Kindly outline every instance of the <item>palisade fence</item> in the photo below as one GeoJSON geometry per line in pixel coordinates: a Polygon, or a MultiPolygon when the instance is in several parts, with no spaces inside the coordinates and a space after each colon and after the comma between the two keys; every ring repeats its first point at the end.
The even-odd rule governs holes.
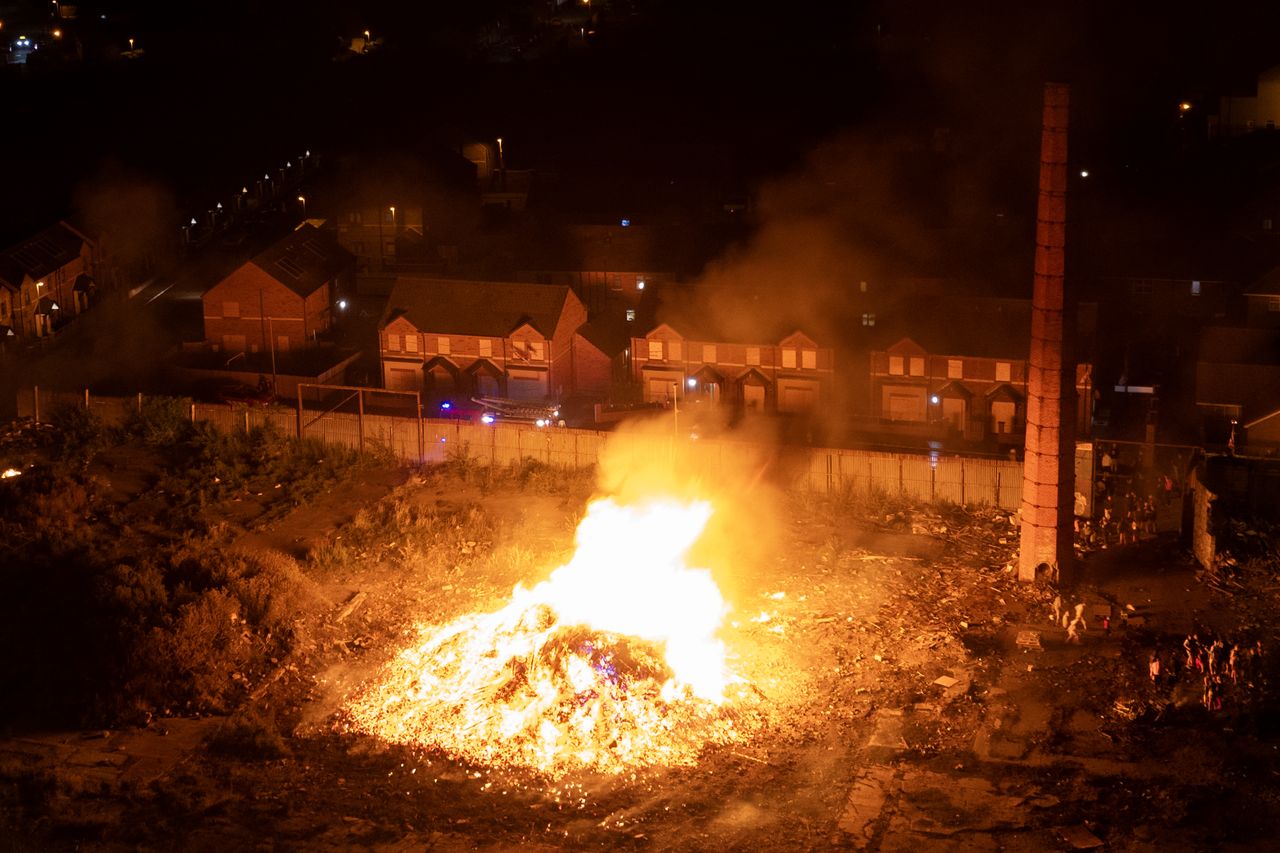
{"type": "MultiPolygon", "coordinates": [[[[248,429],[271,424],[284,435],[312,438],[355,449],[383,448],[399,460],[427,465],[461,457],[481,464],[506,465],[529,459],[560,467],[588,467],[596,464],[606,445],[647,459],[674,455],[676,438],[565,428],[537,428],[532,425],[501,424],[481,425],[468,422],[362,412],[328,411],[281,406],[251,407],[193,402],[189,408],[192,421],[207,421],[223,431],[248,429]]],[[[1022,464],[1011,460],[829,448],[781,447],[742,441],[698,439],[696,453],[681,453],[682,464],[696,464],[705,475],[767,468],[771,478],[792,489],[820,493],[885,494],[906,496],[920,501],[987,504],[1011,511],[1021,507],[1022,464]]],[[[56,406],[85,406],[106,423],[118,426],[142,406],[143,396],[112,397],[29,388],[18,391],[18,416],[45,419],[56,406]]]]}

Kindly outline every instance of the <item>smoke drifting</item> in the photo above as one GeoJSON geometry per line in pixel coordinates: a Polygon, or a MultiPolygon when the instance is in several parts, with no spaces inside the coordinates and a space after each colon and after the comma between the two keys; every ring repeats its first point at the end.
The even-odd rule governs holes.
{"type": "Polygon", "coordinates": [[[153,258],[155,246],[175,246],[181,216],[173,194],[167,186],[118,162],[110,161],[102,164],[94,176],[81,183],[74,192],[73,208],[90,233],[101,241],[104,253],[117,266],[128,269],[147,265],[153,258]]]}

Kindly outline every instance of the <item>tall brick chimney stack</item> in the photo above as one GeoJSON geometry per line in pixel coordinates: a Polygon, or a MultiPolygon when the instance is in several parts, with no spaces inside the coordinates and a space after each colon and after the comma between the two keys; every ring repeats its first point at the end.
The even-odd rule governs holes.
{"type": "Polygon", "coordinates": [[[1028,388],[1018,576],[1021,581],[1034,581],[1042,564],[1063,582],[1071,576],[1073,557],[1075,366],[1067,351],[1069,325],[1064,292],[1069,86],[1049,82],[1044,88],[1044,99],[1028,388]]]}

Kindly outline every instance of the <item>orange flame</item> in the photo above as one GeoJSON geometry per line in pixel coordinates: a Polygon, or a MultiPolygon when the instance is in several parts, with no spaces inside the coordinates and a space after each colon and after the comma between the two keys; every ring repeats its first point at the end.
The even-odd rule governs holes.
{"type": "Polygon", "coordinates": [[[422,643],[401,653],[377,682],[347,708],[350,727],[394,742],[444,750],[455,757],[492,765],[531,767],[554,775],[581,768],[612,772],[635,767],[692,763],[706,743],[727,743],[739,738],[727,699],[730,686],[739,682],[727,667],[725,647],[716,635],[729,609],[708,570],[685,567],[683,557],[702,533],[713,512],[710,503],[655,500],[629,507],[604,498],[591,503],[577,531],[575,555],[543,582],[529,589],[517,585],[510,603],[494,613],[466,615],[445,626],[424,632],[422,643]]]}

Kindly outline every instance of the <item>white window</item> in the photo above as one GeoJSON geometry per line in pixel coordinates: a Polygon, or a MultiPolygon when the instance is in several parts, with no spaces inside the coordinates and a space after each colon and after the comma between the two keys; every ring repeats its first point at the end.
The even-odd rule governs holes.
{"type": "Polygon", "coordinates": [[[634,322],[636,317],[636,309],[626,309],[625,313],[627,322],[634,322]]]}
{"type": "Polygon", "coordinates": [[[673,341],[668,343],[668,356],[670,360],[677,361],[682,360],[682,342],[678,341],[673,341]]]}
{"type": "Polygon", "coordinates": [[[481,338],[478,342],[478,348],[479,356],[482,357],[488,358],[492,356],[492,341],[487,338],[481,338]]]}
{"type": "Polygon", "coordinates": [[[963,379],[963,360],[959,359],[949,359],[947,363],[947,377],[950,379],[963,379]]]}
{"type": "Polygon", "coordinates": [[[999,382],[1009,382],[1011,377],[1011,365],[1007,362],[997,362],[995,366],[995,379],[999,382]]]}
{"type": "Polygon", "coordinates": [[[783,348],[781,354],[782,367],[793,369],[796,367],[796,350],[791,348],[783,348]]]}
{"type": "Polygon", "coordinates": [[[533,361],[541,361],[545,359],[544,348],[544,343],[541,341],[531,341],[527,343],[528,349],[529,359],[533,361]]]}
{"type": "Polygon", "coordinates": [[[760,347],[746,347],[746,364],[749,365],[757,366],[761,364],[760,347]]]}
{"type": "Polygon", "coordinates": [[[401,349],[400,338],[398,334],[388,332],[387,337],[387,349],[393,351],[397,351],[401,349]]]}
{"type": "Polygon", "coordinates": [[[648,356],[649,360],[663,360],[663,347],[661,341],[648,341],[648,356]]]}
{"type": "Polygon", "coordinates": [[[451,338],[447,336],[439,336],[437,339],[437,352],[442,355],[451,355],[451,338]]]}
{"type": "Polygon", "coordinates": [[[891,355],[888,360],[889,362],[889,373],[892,375],[904,375],[904,358],[901,356],[895,356],[891,355]]]}
{"type": "Polygon", "coordinates": [[[805,369],[816,369],[816,350],[809,349],[801,350],[801,366],[805,369]]]}
{"type": "Polygon", "coordinates": [[[224,302],[223,307],[222,316],[225,318],[240,318],[240,307],[238,302],[224,302]]]}
{"type": "Polygon", "coordinates": [[[924,376],[925,370],[924,357],[915,356],[910,358],[909,363],[909,374],[913,376],[924,376]]]}
{"type": "Polygon", "coordinates": [[[1200,295],[1201,291],[1201,282],[1197,280],[1193,280],[1191,283],[1191,291],[1190,291],[1192,295],[1200,295]]]}
{"type": "Polygon", "coordinates": [[[702,350],[702,361],[709,364],[716,363],[717,359],[717,350],[715,345],[711,344],[704,344],[702,350]]]}

